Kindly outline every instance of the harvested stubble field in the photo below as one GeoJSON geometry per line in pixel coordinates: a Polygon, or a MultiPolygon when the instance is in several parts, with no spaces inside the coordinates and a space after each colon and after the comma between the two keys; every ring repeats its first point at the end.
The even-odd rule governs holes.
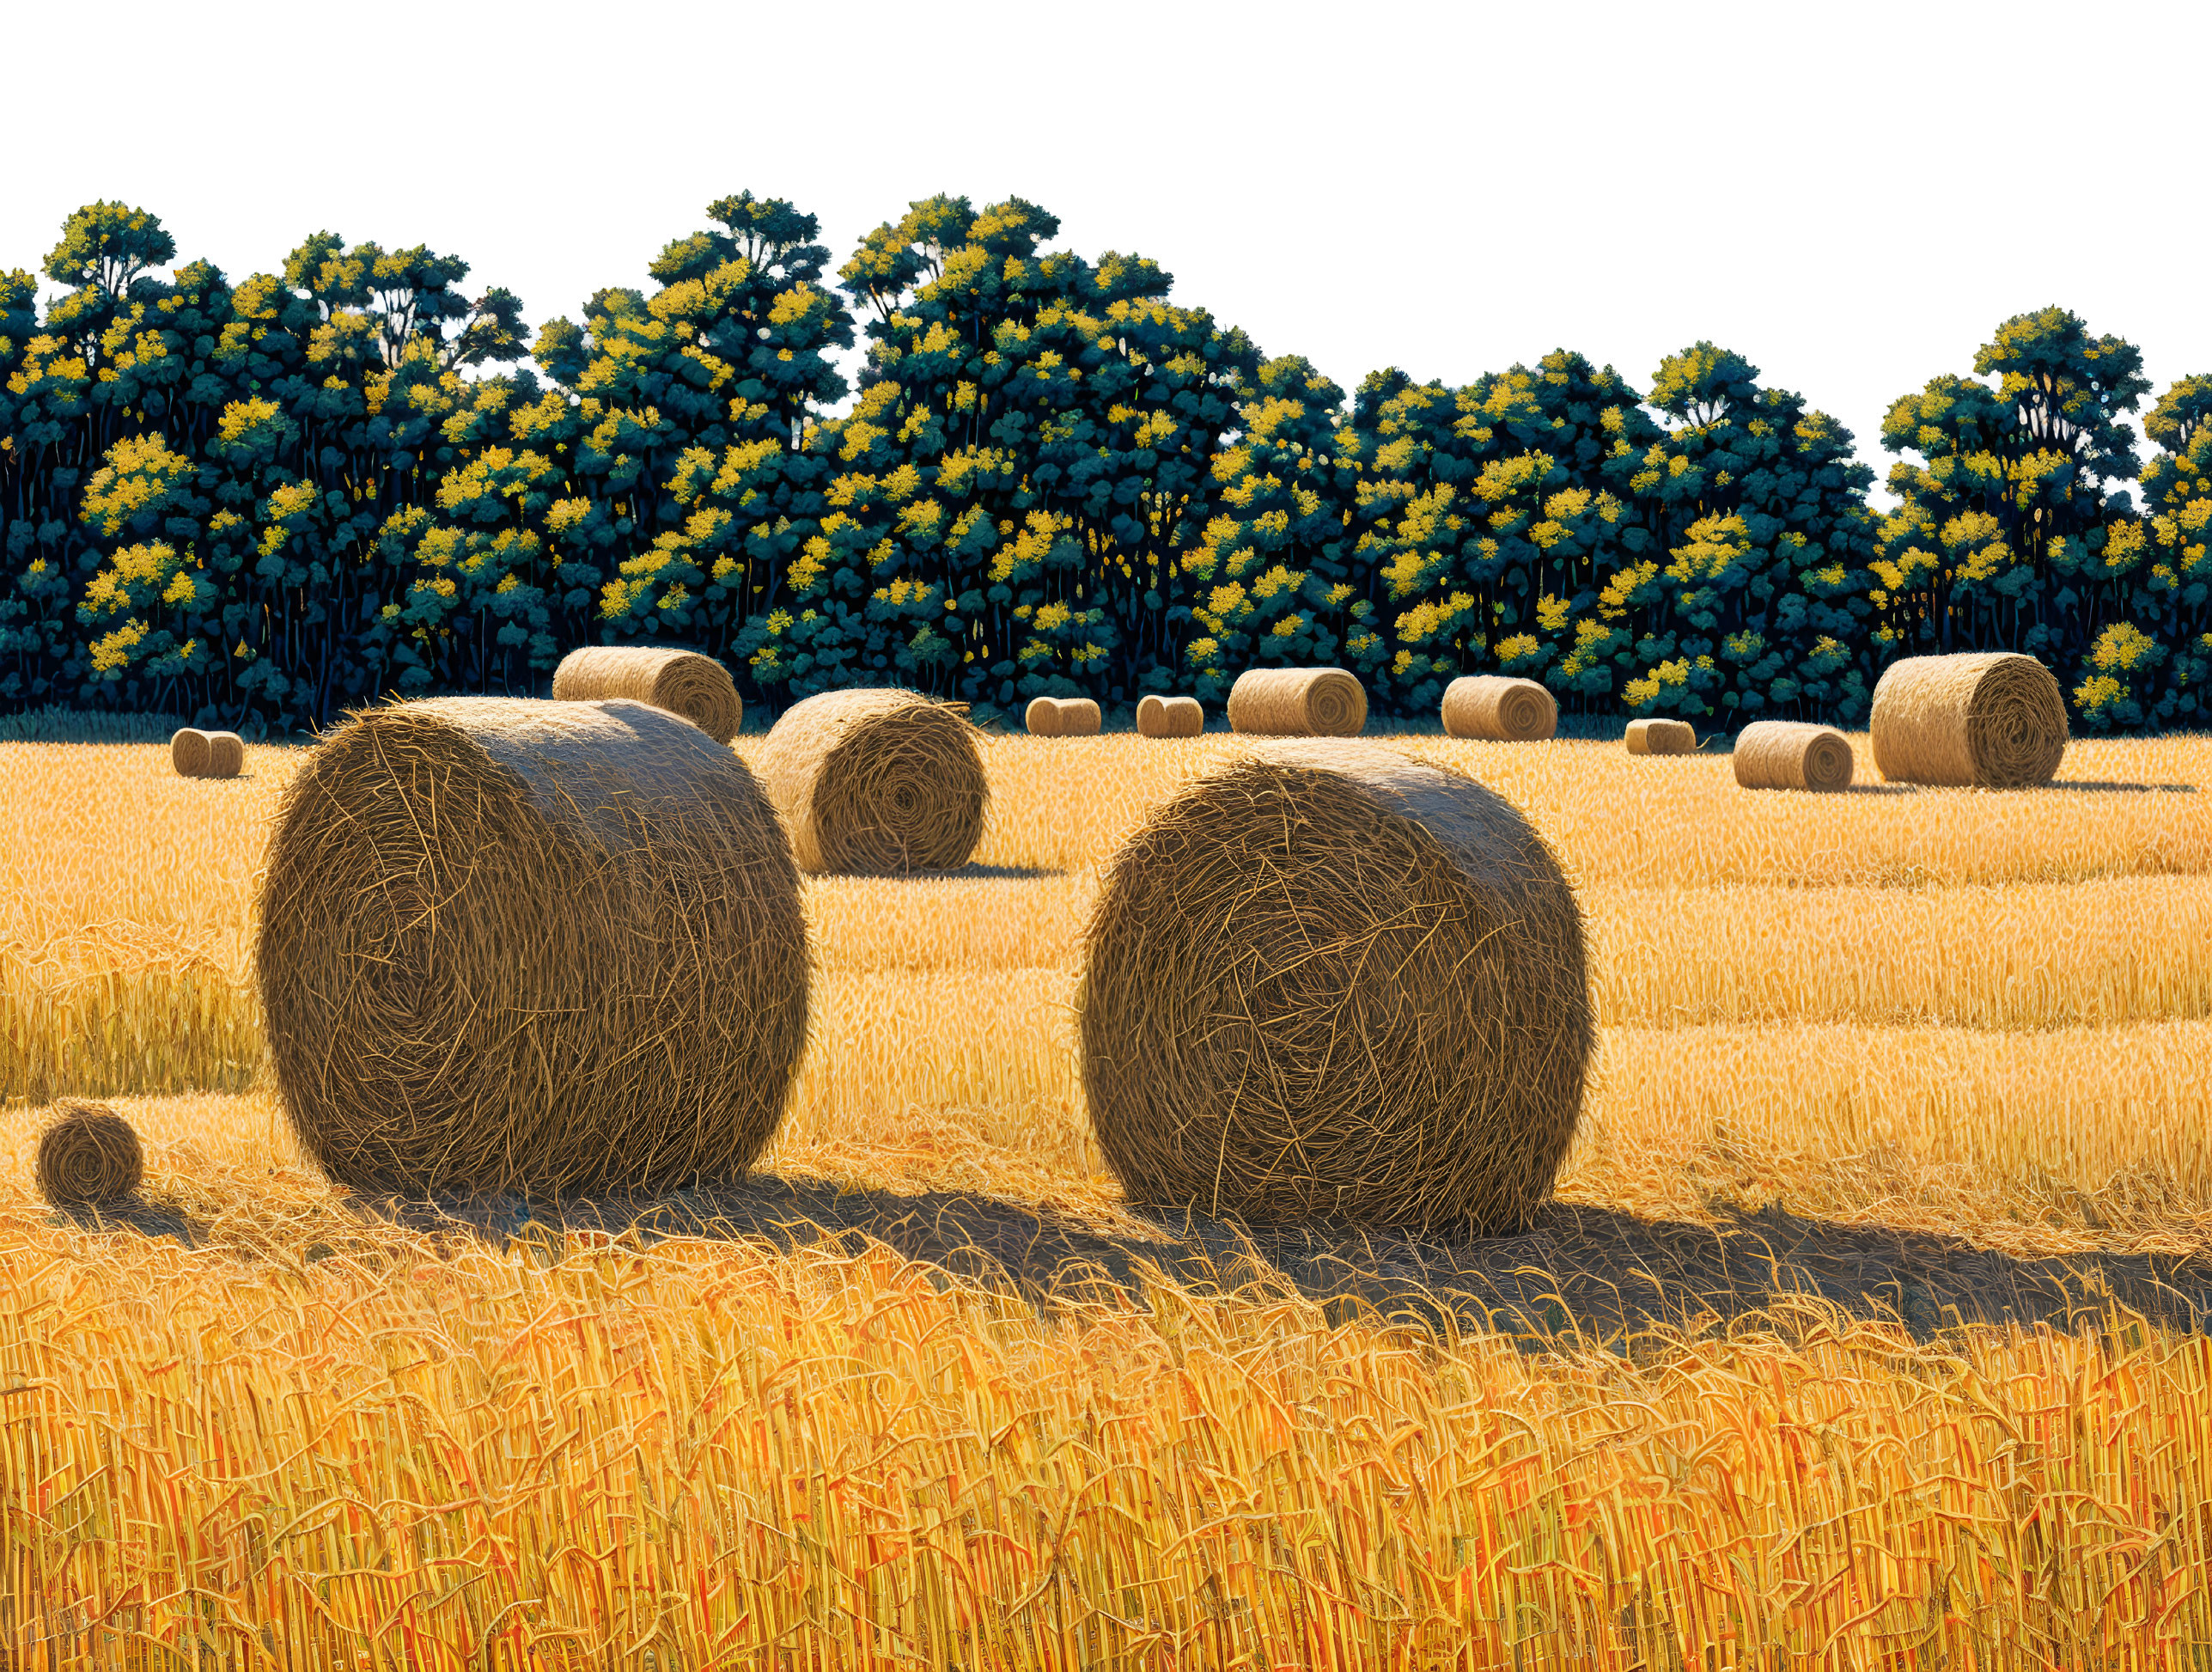
{"type": "Polygon", "coordinates": [[[1069,1010],[1080,927],[1113,843],[1233,739],[995,739],[985,749],[995,802],[978,865],[949,880],[809,882],[816,1032],[782,1136],[748,1184],[658,1202],[353,1204],[306,1169],[257,1074],[262,1047],[245,961],[263,828],[296,753],[256,747],[235,782],[178,781],[158,747],[0,744],[0,1620],[16,1666],[679,1667],[791,1665],[2196,1667],[2212,1648],[2212,740],[2076,743],[2053,789],[2006,796],[1882,786],[1862,736],[1850,795],[1746,794],[1722,759],[1630,759],[1616,744],[1401,741],[1473,772],[1521,806],[1558,848],[1590,914],[1600,1077],[1555,1206],[1529,1236],[1459,1245],[1155,1221],[1124,1209],[1082,1130],[1069,1010]],[[63,1093],[109,1095],[146,1139],[147,1192],[119,1222],[56,1215],[31,1194],[38,1107],[63,1093]]]}

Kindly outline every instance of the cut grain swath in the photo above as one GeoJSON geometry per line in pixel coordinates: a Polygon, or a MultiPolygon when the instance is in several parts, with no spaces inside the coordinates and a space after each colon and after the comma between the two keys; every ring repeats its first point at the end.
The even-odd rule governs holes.
{"type": "Polygon", "coordinates": [[[1933,785],[2023,788],[2046,784],[2057,774],[2067,748],[2068,727],[2063,696],[2052,674],[2033,657],[2008,652],[1906,658],[1892,664],[1880,678],[1874,694],[1870,728],[1876,765],[1887,780],[1933,785]]]}
{"type": "Polygon", "coordinates": [[[557,667],[551,693],[556,700],[590,701],[624,698],[647,703],[687,719],[718,743],[728,744],[742,725],[743,705],[727,668],[717,660],[693,651],[666,647],[594,646],[571,650],[557,667]]]}
{"type": "Polygon", "coordinates": [[[789,833],[798,866],[813,872],[893,875],[952,870],[967,863],[981,838],[989,793],[980,752],[964,705],[935,702],[909,690],[886,688],[832,691],[802,700],[780,717],[758,757],[761,776],[789,833]]]}
{"type": "Polygon", "coordinates": [[[547,1196],[662,1187],[740,1175],[776,1128],[806,1034],[808,955],[794,865],[767,799],[735,754],[672,714],[633,700],[575,705],[455,697],[359,712],[319,746],[283,801],[263,887],[256,967],[277,1083],[303,1145],[335,1181],[411,1195],[435,1189],[514,1189],[547,1196]]]}
{"type": "Polygon", "coordinates": [[[1337,1215],[1378,1223],[1499,1227],[1519,1223],[1544,1198],[1575,1126],[1593,1036],[1581,912],[1551,850],[1510,803],[1468,778],[1389,751],[1344,742],[1266,745],[1172,798],[1116,856],[1088,927],[1080,1016],[1084,1083],[1099,1143],[1133,1199],[1263,1220],[1337,1215]]]}

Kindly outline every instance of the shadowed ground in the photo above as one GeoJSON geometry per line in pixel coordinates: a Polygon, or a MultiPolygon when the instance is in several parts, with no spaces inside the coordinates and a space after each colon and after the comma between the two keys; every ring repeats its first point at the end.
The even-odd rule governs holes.
{"type": "Polygon", "coordinates": [[[1036,1303],[1056,1297],[1136,1297],[1151,1274],[1206,1288],[1289,1287],[1328,1305],[1333,1316],[1364,1309],[1434,1326],[1445,1321],[1541,1340],[1573,1331],[1600,1341],[1711,1314],[1726,1321],[1796,1297],[1818,1296],[1858,1316],[1895,1318],[1922,1340],[1961,1324],[2068,1323],[2117,1303],[2170,1327],[2201,1332],[2212,1316],[2212,1259],[2105,1253],[2024,1260],[1937,1235],[1813,1219],[1772,1209],[1713,1224],[1642,1219],[1616,1211],[1553,1203],[1523,1235],[1453,1240],[1328,1225],[1249,1228],[1201,1217],[1143,1220],[1144,1234],[1124,1234],[1054,1211],[978,1194],[845,1190],[820,1180],[759,1175],[742,1183],[638,1201],[605,1199],[551,1205],[505,1198],[382,1203],[378,1214],[414,1230],[462,1231],[500,1242],[585,1230],[650,1242],[677,1235],[763,1238],[785,1248],[829,1239],[851,1248],[869,1238],[964,1278],[1011,1285],[1036,1303]]]}

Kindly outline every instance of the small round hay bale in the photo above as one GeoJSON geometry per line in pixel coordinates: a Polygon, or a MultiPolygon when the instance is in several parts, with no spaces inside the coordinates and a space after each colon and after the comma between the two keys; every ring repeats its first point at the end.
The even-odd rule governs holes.
{"type": "Polygon", "coordinates": [[[1581,912],[1555,856],[1512,804],[1466,775],[1359,743],[1266,744],[1189,786],[1161,806],[1114,857],[1088,927],[1079,1025],[1088,1119],[1131,1199],[1264,1220],[1341,1216],[1378,1223],[1499,1229],[1520,1223],[1545,1197],[1578,1120],[1594,1037],[1581,912]]]}
{"type": "Polygon", "coordinates": [[[1892,663],[1882,674],[1874,691],[1870,726],[1876,765],[1886,780],[1932,785],[2022,788],[2047,783],[2057,774],[2068,742],[2068,724],[2063,696],[2055,677],[2034,657],[2012,653],[1980,653],[1906,658],[1892,663]]]}
{"type": "Polygon", "coordinates": [[[1440,709],[1446,734],[1456,738],[1501,741],[1541,741],[1551,738],[1557,730],[1557,708],[1553,694],[1540,683],[1523,678],[1485,675],[1456,677],[1447,688],[1440,709]]]}
{"type": "Polygon", "coordinates": [[[1641,755],[1677,755],[1694,754],[1698,747],[1694,729],[1689,723],[1669,718],[1640,718],[1628,723],[1624,741],[1628,754],[1641,755]]]}
{"type": "Polygon", "coordinates": [[[666,1188],[739,1176],[775,1131],[806,1035],[808,956],[795,870],[766,795],[734,753],[670,712],[631,699],[582,704],[450,697],[358,711],[317,746],[281,801],[259,898],[256,970],[277,1083],[300,1140],[334,1181],[366,1191],[512,1190],[539,1197],[666,1188]]]}
{"type": "Polygon", "coordinates": [[[1061,707],[1058,700],[1047,695],[1031,699],[1025,710],[1025,723],[1030,735],[1049,737],[1061,735],[1061,707]]]}
{"type": "Polygon", "coordinates": [[[189,778],[207,777],[210,750],[208,734],[196,728],[180,728],[173,734],[170,742],[173,768],[178,776],[189,778]]]}
{"type": "Polygon", "coordinates": [[[1148,695],[1139,700],[1135,716],[1138,735],[1147,738],[1195,737],[1203,734],[1205,712],[1199,700],[1190,697],[1148,695]]]}
{"type": "Polygon", "coordinates": [[[227,731],[206,733],[208,755],[206,768],[201,775],[213,778],[226,779],[236,778],[243,768],[245,743],[237,734],[227,731]]]}
{"type": "Polygon", "coordinates": [[[1737,784],[1744,788],[1836,791],[1849,788],[1854,774],[1854,754],[1849,740],[1835,728],[1806,723],[1764,721],[1746,726],[1736,740],[1732,758],[1737,784]]]}
{"type": "Polygon", "coordinates": [[[1232,729],[1241,734],[1278,736],[1351,736],[1362,730],[1367,714],[1367,696],[1359,680],[1346,670],[1332,668],[1253,668],[1241,674],[1234,684],[1226,708],[1232,729]]]}
{"type": "Polygon", "coordinates": [[[42,1197],[58,1207],[107,1206],[120,1204],[137,1193],[143,1181],[143,1150],[139,1138],[129,1122],[104,1104],[64,1098],[55,1104],[55,1116],[41,1134],[36,1155],[35,1180],[42,1197]]]}
{"type": "Polygon", "coordinates": [[[587,701],[623,698],[645,702],[687,719],[719,744],[728,744],[741,727],[743,706],[728,668],[716,658],[683,649],[632,646],[592,646],[570,651],[556,668],[551,693],[554,700],[587,701]]]}
{"type": "Polygon", "coordinates": [[[967,863],[981,839],[989,791],[979,748],[964,704],[936,702],[905,689],[854,689],[824,693],[796,704],[777,721],[759,758],[761,776],[783,821],[799,867],[807,871],[891,875],[955,870],[967,863]]]}
{"type": "Polygon", "coordinates": [[[1084,698],[1057,699],[1061,736],[1097,735],[1101,730],[1102,715],[1100,705],[1094,699],[1084,698]]]}

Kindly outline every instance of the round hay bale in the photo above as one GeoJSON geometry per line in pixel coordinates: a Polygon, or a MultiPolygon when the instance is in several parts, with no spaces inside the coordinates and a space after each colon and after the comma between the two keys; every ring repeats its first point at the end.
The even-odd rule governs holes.
{"type": "Polygon", "coordinates": [[[1040,696],[1030,700],[1025,710],[1025,722],[1027,732],[1032,735],[1049,737],[1061,735],[1061,708],[1057,699],[1048,696],[1040,696]]]}
{"type": "Polygon", "coordinates": [[[593,646],[570,651],[556,668],[551,695],[558,701],[590,701],[622,698],[644,702],[684,717],[719,744],[728,744],[742,725],[743,705],[728,668],[716,658],[683,649],[627,646],[593,646]]]}
{"type": "Polygon", "coordinates": [[[1980,653],[1908,658],[1894,662],[1882,674],[1874,691],[1870,726],[1876,765],[1887,780],[1930,785],[2020,788],[2048,783],[2061,764],[2069,737],[2063,699],[2056,678],[2034,657],[2011,653],[1980,653]]]}
{"type": "Polygon", "coordinates": [[[1440,709],[1446,734],[1456,738],[1502,741],[1544,741],[1556,735],[1558,706],[1551,693],[1539,682],[1523,678],[1486,675],[1456,677],[1447,688],[1440,709]]]}
{"type": "Polygon", "coordinates": [[[1765,721],[1746,725],[1735,741],[1733,755],[1735,780],[1743,788],[1836,791],[1849,788],[1854,774],[1854,754],[1847,738],[1834,728],[1806,723],[1765,721]]]}
{"type": "Polygon", "coordinates": [[[206,767],[202,776],[222,779],[234,778],[239,775],[244,765],[244,741],[237,734],[227,731],[206,733],[208,756],[206,767]]]}
{"type": "Polygon", "coordinates": [[[1628,754],[1642,755],[1676,755],[1694,754],[1698,747],[1694,729],[1689,723],[1668,718],[1640,718],[1628,723],[1624,741],[1628,754]]]}
{"type": "Polygon", "coordinates": [[[41,1134],[35,1159],[35,1181],[41,1195],[52,1205],[61,1207],[115,1205],[137,1193],[143,1180],[143,1151],[139,1138],[129,1122],[104,1104],[64,1098],[55,1104],[55,1116],[41,1134]]]}
{"type": "Polygon", "coordinates": [[[1097,735],[1101,730],[1102,717],[1100,706],[1095,700],[1086,698],[1057,699],[1061,736],[1097,735]]]}
{"type": "Polygon", "coordinates": [[[1089,1120],[1131,1199],[1265,1221],[1338,1215],[1376,1223],[1497,1229],[1520,1223],[1545,1197],[1577,1123],[1595,1038],[1581,912],[1555,856],[1512,804],[1466,776],[1380,748],[1337,742],[1267,744],[1190,785],[1161,807],[1113,858],[1088,928],[1078,1022],[1089,1120]]]}
{"type": "Polygon", "coordinates": [[[1203,733],[1205,711],[1198,700],[1191,697],[1146,695],[1137,704],[1136,719],[1137,732],[1145,738],[1196,737],[1203,733]]]}
{"type": "Polygon", "coordinates": [[[1338,668],[1253,668],[1241,674],[1233,686],[1226,710],[1233,730],[1243,734],[1278,736],[1348,736],[1356,735],[1364,725],[1368,706],[1365,691],[1355,675],[1338,668]]]}
{"type": "Polygon", "coordinates": [[[210,750],[208,733],[193,728],[180,728],[173,734],[170,742],[173,768],[179,776],[189,778],[207,777],[210,750]]]}
{"type": "Polygon", "coordinates": [[[824,693],[796,704],[778,719],[758,759],[762,778],[782,818],[799,866],[807,871],[891,875],[955,870],[967,863],[981,839],[989,791],[979,749],[964,705],[933,701],[907,689],[856,689],[824,693]]]}
{"type": "Polygon", "coordinates": [[[317,746],[281,801],[259,898],[256,969],[277,1086],[302,1143],[335,1181],[364,1191],[513,1190],[539,1197],[667,1188],[739,1176],[775,1131],[806,1035],[808,956],[795,870],[766,795],[734,753],[673,715],[640,702],[558,703],[449,697],[361,711],[317,746]]]}

